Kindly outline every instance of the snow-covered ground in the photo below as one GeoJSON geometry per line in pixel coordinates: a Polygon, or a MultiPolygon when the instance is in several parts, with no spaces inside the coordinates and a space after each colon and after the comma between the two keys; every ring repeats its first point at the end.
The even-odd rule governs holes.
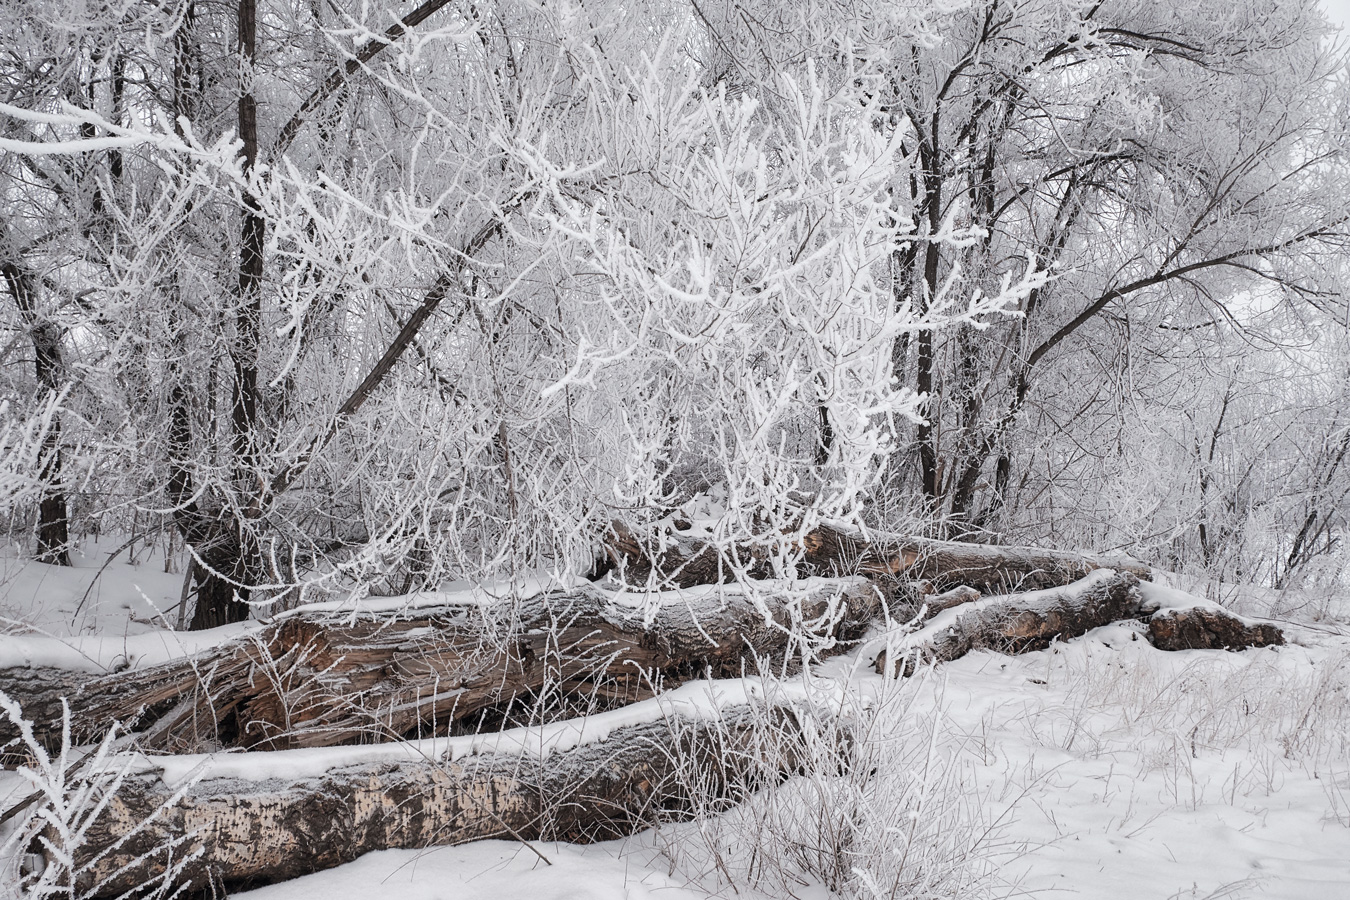
{"type": "Polygon", "coordinates": [[[1032,896],[1129,897],[1227,897],[1350,898],[1350,670],[1346,636],[1290,628],[1299,645],[1234,654],[1207,652],[1161,653],[1144,642],[1133,626],[1117,624],[1047,651],[1012,659],[982,653],[946,666],[935,708],[949,720],[970,763],[970,781],[988,800],[989,814],[1011,810],[1005,839],[1028,844],[1004,865],[1004,874],[1032,896]]]}
{"type": "MultiPolygon", "coordinates": [[[[819,865],[822,849],[882,897],[894,897],[897,872],[965,866],[960,896],[1123,898],[1350,898],[1350,605],[1318,603],[1316,621],[1284,622],[1289,646],[1241,653],[1156,651],[1133,624],[1115,624],[1051,649],[1014,658],[981,651],[905,682],[884,681],[867,665],[877,646],[828,662],[815,674],[835,697],[841,685],[869,704],[865,748],[873,769],[849,784],[834,784],[818,771],[713,823],[673,825],[623,841],[586,846],[489,842],[430,850],[377,852],[340,868],[242,894],[252,900],[355,900],[388,895],[404,900],[519,900],[796,896],[808,900],[828,896],[819,865]],[[812,821],[851,829],[805,851],[812,821]],[[776,854],[768,868],[755,854],[776,854]]],[[[89,640],[121,641],[129,648],[179,640],[156,625],[177,601],[182,575],[164,572],[163,556],[147,554],[137,567],[107,556],[118,544],[104,541],[68,572],[10,558],[0,560],[0,657],[22,657],[23,631],[72,638],[85,659],[109,663],[89,640]]],[[[17,775],[0,772],[0,799],[24,788],[17,775]]]]}
{"type": "Polygon", "coordinates": [[[162,548],[130,544],[125,534],[99,539],[87,538],[71,549],[72,569],[43,565],[23,558],[15,545],[0,546],[0,632],[13,634],[23,632],[69,636],[82,634],[113,638],[161,631],[175,623],[183,579],[181,560],[167,573],[162,548]]]}

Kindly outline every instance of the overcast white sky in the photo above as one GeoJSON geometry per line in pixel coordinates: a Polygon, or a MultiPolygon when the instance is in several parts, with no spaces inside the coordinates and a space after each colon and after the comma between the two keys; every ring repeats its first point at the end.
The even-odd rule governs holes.
{"type": "Polygon", "coordinates": [[[1343,26],[1350,26],[1350,0],[1322,0],[1322,6],[1327,12],[1329,17],[1335,24],[1339,24],[1343,26]]]}

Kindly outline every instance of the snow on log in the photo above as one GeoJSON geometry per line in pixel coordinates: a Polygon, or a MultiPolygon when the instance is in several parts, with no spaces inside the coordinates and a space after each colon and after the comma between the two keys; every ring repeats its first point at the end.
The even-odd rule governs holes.
{"type": "Polygon", "coordinates": [[[878,673],[909,676],[920,664],[951,661],[979,648],[1015,654],[1046,648],[1053,640],[1081,636],[1093,628],[1124,619],[1142,618],[1149,622],[1148,638],[1159,650],[1210,649],[1238,650],[1285,643],[1281,629],[1270,623],[1249,621],[1203,599],[1158,585],[1142,582],[1132,573],[1102,569],[1066,587],[980,599],[974,592],[955,589],[930,601],[937,614],[926,608],[911,618],[924,626],[893,641],[875,660],[878,673]]]}
{"type": "Polygon", "coordinates": [[[76,866],[88,866],[81,888],[106,897],[135,888],[163,869],[171,852],[175,861],[196,852],[184,875],[191,887],[227,893],[335,867],[374,850],[439,846],[492,838],[582,842],[628,836],[686,807],[693,791],[704,797],[752,790],[793,770],[800,760],[800,727],[790,702],[757,700],[752,689],[729,701],[718,682],[698,682],[656,699],[585,719],[495,734],[368,747],[291,751],[198,758],[149,758],[140,773],[126,778],[76,852],[76,866]],[[184,780],[194,768],[206,769],[195,783],[184,780]]]}
{"type": "Polygon", "coordinates": [[[1203,650],[1240,650],[1250,647],[1278,646],[1285,643],[1282,630],[1272,623],[1253,621],[1235,615],[1217,604],[1162,585],[1150,584],[1141,586],[1143,598],[1140,613],[1148,617],[1149,639],[1159,649],[1171,651],[1192,649],[1203,650]]]}
{"type": "Polygon", "coordinates": [[[1056,639],[1079,636],[1096,627],[1136,616],[1142,599],[1135,574],[1102,569],[1064,587],[1019,594],[995,596],[949,608],[936,616],[923,628],[893,641],[875,660],[878,673],[910,676],[920,664],[951,661],[979,648],[1014,654],[1043,649],[1056,639]]]}
{"type": "MultiPolygon", "coordinates": [[[[805,534],[799,545],[782,548],[800,557],[797,574],[809,576],[885,576],[912,582],[926,581],[932,590],[941,592],[964,585],[985,593],[1036,590],[1065,586],[1103,568],[1130,573],[1145,581],[1152,577],[1149,567],[1131,558],[1022,547],[1008,547],[935,540],[878,533],[868,537],[823,525],[805,534]]],[[[754,579],[769,575],[770,541],[740,542],[724,547],[691,533],[674,531],[657,538],[640,538],[616,522],[606,549],[609,556],[607,571],[614,570],[629,584],[684,587],[730,582],[740,570],[754,579]]]]}
{"type": "MultiPolygon", "coordinates": [[[[190,657],[104,676],[22,668],[0,670],[0,689],[19,702],[45,742],[60,741],[59,697],[69,698],[78,741],[97,740],[115,719],[139,733],[144,747],[173,753],[225,747],[268,750],[361,743],[489,727],[506,718],[513,700],[533,697],[547,685],[554,694],[610,705],[652,697],[654,685],[675,686],[691,678],[738,676],[760,658],[791,659],[796,634],[812,630],[825,649],[849,646],[883,613],[880,592],[860,579],[849,582],[815,580],[765,584],[758,601],[738,588],[705,588],[668,596],[615,595],[593,588],[540,594],[499,611],[469,604],[368,613],[299,608],[265,627],[190,657]],[[512,616],[511,621],[492,621],[493,613],[512,616]]],[[[12,737],[0,726],[0,743],[12,737]]]]}
{"type": "Polygon", "coordinates": [[[1171,651],[1190,649],[1242,650],[1251,647],[1277,646],[1286,643],[1281,629],[1272,623],[1250,622],[1218,609],[1203,607],[1162,610],[1149,619],[1149,640],[1159,649],[1171,651]]]}
{"type": "Polygon", "coordinates": [[[1035,548],[964,543],[876,533],[869,538],[824,526],[809,533],[804,540],[803,573],[817,575],[852,573],[896,576],[915,581],[926,581],[938,592],[965,585],[987,594],[1016,591],[1034,591],[1066,586],[1098,570],[1111,569],[1147,581],[1152,577],[1151,568],[1131,558],[1035,548]]]}

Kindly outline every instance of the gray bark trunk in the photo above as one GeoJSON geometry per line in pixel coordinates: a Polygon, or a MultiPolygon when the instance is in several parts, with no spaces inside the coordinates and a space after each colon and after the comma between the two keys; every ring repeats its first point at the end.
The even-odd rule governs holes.
{"type": "Polygon", "coordinates": [[[449,845],[490,838],[586,842],[629,835],[661,820],[679,816],[692,800],[756,789],[794,768],[800,730],[788,708],[731,707],[715,721],[677,716],[615,730],[605,739],[541,758],[505,753],[358,766],[305,777],[253,782],[219,778],[200,781],[175,801],[175,789],[153,774],[137,775],[124,782],[75,854],[83,888],[107,897],[137,887],[189,853],[199,853],[183,873],[190,887],[228,893],[333,867],[375,850],[449,845]]]}
{"type": "MultiPolygon", "coordinates": [[[[823,525],[807,533],[796,548],[800,556],[798,575],[891,577],[904,582],[926,582],[929,589],[942,592],[964,585],[989,594],[1054,588],[1071,583],[1102,567],[1129,572],[1144,580],[1152,580],[1150,567],[1124,556],[1103,556],[1026,547],[1007,547],[878,534],[870,538],[823,525]]],[[[767,546],[748,542],[721,549],[694,535],[673,532],[660,542],[635,535],[620,523],[615,523],[606,549],[611,566],[628,584],[688,587],[729,582],[735,577],[732,562],[746,569],[752,577],[769,577],[767,546]]]]}
{"type": "MultiPolygon", "coordinates": [[[[841,591],[838,585],[817,588],[803,598],[771,598],[773,619],[741,592],[732,590],[662,607],[645,627],[641,610],[622,608],[596,590],[546,594],[521,602],[511,623],[488,623],[477,605],[360,615],[297,611],[248,638],[229,642],[199,655],[153,667],[101,676],[18,669],[0,670],[0,688],[18,701],[35,724],[38,737],[51,745],[60,740],[59,696],[69,697],[78,741],[97,740],[115,720],[140,733],[144,747],[176,753],[227,747],[267,750],[371,742],[493,727],[514,715],[512,704],[534,701],[546,688],[557,698],[614,705],[649,698],[657,685],[669,688],[691,678],[738,676],[767,658],[774,667],[791,666],[797,657],[793,623],[818,619],[837,602],[834,618],[816,635],[830,653],[850,647],[883,612],[880,592],[861,581],[841,591]]],[[[15,736],[0,725],[0,741],[15,736]]]]}
{"type": "Polygon", "coordinates": [[[1125,571],[1095,577],[1090,584],[998,597],[953,608],[949,616],[936,618],[929,627],[896,641],[889,650],[878,655],[875,668],[881,674],[910,675],[923,664],[951,661],[979,648],[1016,655],[1046,648],[1054,640],[1079,636],[1096,627],[1137,616],[1142,601],[1136,576],[1125,571]]]}

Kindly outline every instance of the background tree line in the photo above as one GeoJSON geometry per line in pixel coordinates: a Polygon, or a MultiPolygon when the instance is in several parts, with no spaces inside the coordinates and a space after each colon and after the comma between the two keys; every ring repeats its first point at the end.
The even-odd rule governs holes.
{"type": "Polygon", "coordinates": [[[1341,575],[1350,446],[1343,268],[1347,197],[1345,58],[1311,1],[962,3],[456,2],[390,5],[187,0],[126,5],[22,0],[0,11],[9,40],[0,61],[0,272],[5,277],[4,456],[9,530],[47,562],[66,563],[68,542],[90,531],[158,531],[190,548],[196,628],[245,618],[250,600],[293,602],[334,589],[402,591],[445,579],[592,572],[616,526],[658,536],[696,524],[726,548],[753,542],[780,568],[799,551],[789,537],[829,520],[964,539],[1119,547],[1170,567],[1273,584],[1341,575]]]}

